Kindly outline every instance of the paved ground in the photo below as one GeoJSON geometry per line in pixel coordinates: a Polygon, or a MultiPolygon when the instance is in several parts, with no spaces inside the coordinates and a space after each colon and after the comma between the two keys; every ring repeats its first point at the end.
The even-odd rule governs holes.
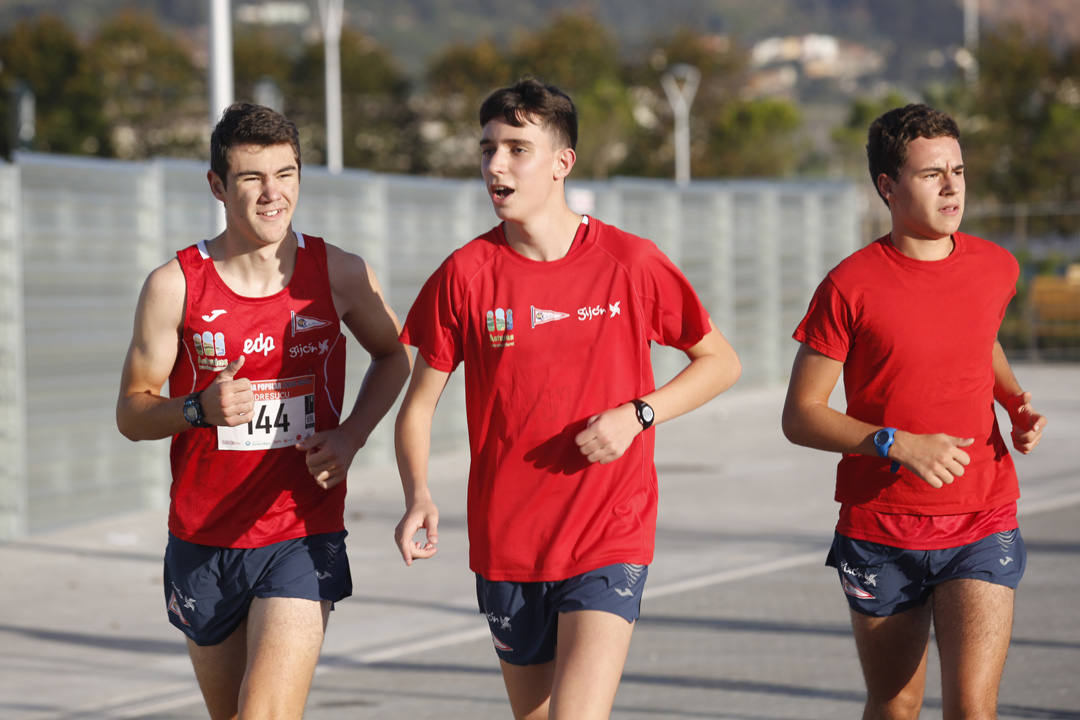
{"type": "MultiPolygon", "coordinates": [[[[848,627],[846,607],[832,571],[821,566],[835,517],[831,480],[833,457],[787,444],[777,429],[782,390],[736,392],[657,430],[661,497],[657,553],[614,714],[616,718],[710,718],[757,720],[859,717],[862,701],[861,679],[848,627]]],[[[113,518],[0,546],[0,718],[35,720],[50,718],[157,718],[175,720],[205,717],[181,638],[165,621],[160,585],[165,513],[150,511],[113,518]]],[[[402,505],[393,468],[368,469],[350,478],[349,543],[356,593],[335,611],[308,707],[307,718],[495,718],[509,716],[486,625],[477,617],[464,540],[464,456],[446,454],[432,464],[432,482],[442,513],[439,558],[406,569],[397,557],[391,535],[402,505]]],[[[1052,425],[1036,455],[1016,460],[1022,476],[1021,524],[1030,552],[1027,574],[1018,594],[1014,638],[1001,693],[1001,718],[1080,718],[1080,471],[1080,366],[1042,365],[1016,368],[1052,425]]],[[[935,660],[923,718],[941,718],[935,660]]]]}

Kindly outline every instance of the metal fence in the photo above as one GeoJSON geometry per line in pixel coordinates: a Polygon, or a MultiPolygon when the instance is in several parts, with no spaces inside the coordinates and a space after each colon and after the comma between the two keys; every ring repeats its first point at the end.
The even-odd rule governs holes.
{"type": "MultiPolygon", "coordinates": [[[[166,504],[168,487],[167,441],[131,443],[115,430],[114,409],[121,367],[131,333],[134,307],[145,275],[187,244],[216,233],[222,216],[209,194],[203,163],[169,160],[134,163],[27,154],[0,168],[0,523],[0,540],[104,515],[166,504]]],[[[739,351],[744,367],[741,388],[784,381],[795,349],[790,334],[824,272],[860,244],[860,197],[847,183],[703,182],[680,188],[670,182],[617,179],[609,182],[572,182],[567,193],[572,207],[654,240],[687,273],[719,327],[739,351]]],[[[449,252],[497,222],[480,182],[380,175],[355,170],[332,176],[320,168],[305,168],[295,228],[322,237],[369,260],[398,315],[404,318],[419,287],[449,252]]],[[[463,383],[456,372],[437,411],[433,451],[457,448],[465,441],[463,383]]],[[[364,465],[392,460],[392,422],[384,420],[354,465],[353,476],[361,476],[364,465]]],[[[682,367],[682,354],[658,347],[654,355],[659,382],[682,367]]],[[[365,354],[352,342],[347,393],[355,393],[366,366],[365,354]]]]}

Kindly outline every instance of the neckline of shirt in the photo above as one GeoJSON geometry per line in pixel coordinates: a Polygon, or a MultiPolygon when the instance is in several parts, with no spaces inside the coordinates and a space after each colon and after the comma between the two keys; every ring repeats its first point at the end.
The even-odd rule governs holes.
{"type": "Polygon", "coordinates": [[[892,243],[890,234],[884,235],[877,241],[888,258],[903,266],[914,269],[931,271],[947,267],[958,261],[965,252],[967,243],[963,234],[958,231],[952,234],[953,248],[949,255],[938,260],[922,260],[910,257],[902,252],[892,243]]]}
{"type": "Polygon", "coordinates": [[[511,260],[532,268],[551,268],[560,267],[576,259],[591,245],[591,241],[595,234],[593,230],[595,223],[590,220],[590,216],[583,214],[567,253],[563,257],[550,261],[536,260],[525,256],[515,250],[509,243],[505,229],[505,222],[501,222],[497,227],[498,236],[500,241],[500,248],[511,260]]]}
{"type": "Polygon", "coordinates": [[[209,263],[210,276],[220,289],[237,301],[252,303],[264,302],[280,297],[288,292],[292,283],[296,276],[302,255],[299,251],[306,248],[306,242],[303,234],[294,228],[293,231],[297,240],[297,255],[292,274],[287,283],[278,291],[269,295],[261,296],[254,296],[244,295],[231,288],[218,271],[216,265],[206,247],[207,239],[200,240],[197,244],[198,251],[202,259],[209,263]]]}

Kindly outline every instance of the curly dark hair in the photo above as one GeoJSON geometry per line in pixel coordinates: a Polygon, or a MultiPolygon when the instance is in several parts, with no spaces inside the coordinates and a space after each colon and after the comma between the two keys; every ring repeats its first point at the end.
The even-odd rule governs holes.
{"type": "Polygon", "coordinates": [[[249,103],[239,102],[227,107],[211,135],[211,169],[227,186],[228,164],[228,152],[231,147],[238,145],[252,145],[267,146],[287,143],[292,146],[296,160],[298,172],[301,164],[301,155],[298,130],[294,123],[280,113],[268,107],[249,103]]]}
{"type": "Polygon", "coordinates": [[[557,138],[567,147],[575,149],[578,135],[577,112],[573,102],[569,96],[555,86],[545,84],[535,78],[525,77],[512,86],[493,91],[482,103],[479,114],[480,126],[484,127],[491,119],[500,118],[516,128],[530,121],[554,132],[557,138]]]}
{"type": "MultiPolygon", "coordinates": [[[[960,134],[957,125],[951,116],[923,104],[909,104],[903,107],[891,110],[878,117],[870,126],[866,148],[871,179],[876,190],[878,176],[883,173],[894,180],[898,179],[899,171],[906,159],[908,144],[916,138],[952,137],[959,140],[960,134]]],[[[889,202],[882,196],[887,206],[889,202]]]]}

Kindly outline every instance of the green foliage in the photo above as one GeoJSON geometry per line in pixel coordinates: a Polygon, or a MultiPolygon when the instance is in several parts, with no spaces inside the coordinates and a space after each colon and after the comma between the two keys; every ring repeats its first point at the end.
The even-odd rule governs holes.
{"type": "Polygon", "coordinates": [[[896,91],[890,91],[883,96],[874,98],[865,97],[857,98],[852,104],[844,124],[833,129],[830,135],[836,149],[834,161],[844,175],[853,178],[865,178],[867,170],[866,148],[868,129],[873,121],[889,110],[913,102],[896,91]]]}
{"type": "MultiPolygon", "coordinates": [[[[979,50],[980,81],[969,94],[971,132],[964,133],[965,161],[977,171],[968,183],[982,201],[1004,204],[1075,202],[1080,194],[1080,45],[1055,53],[1046,36],[1035,34],[1018,25],[1009,25],[986,37],[979,50]]],[[[1048,232],[1071,234],[1080,229],[1080,219],[1075,216],[1040,217],[1032,217],[1027,231],[1036,234],[1048,232]]]]}
{"type": "Polygon", "coordinates": [[[0,40],[0,115],[5,121],[0,140],[0,155],[11,156],[13,138],[9,130],[11,114],[14,110],[12,93],[20,83],[34,94],[36,117],[33,150],[58,153],[111,154],[106,120],[102,113],[104,93],[76,38],[63,20],[53,16],[43,16],[18,24],[0,40]]]}
{"type": "MultiPolygon", "coordinates": [[[[418,119],[409,102],[410,85],[387,50],[360,32],[345,28],[342,32],[340,43],[343,127],[343,159],[345,166],[387,172],[415,173],[426,169],[422,144],[418,139],[418,119]]],[[[304,151],[317,163],[326,161],[324,77],[325,73],[324,48],[321,41],[307,45],[293,64],[285,89],[289,115],[299,127],[304,151]]]]}
{"type": "Polygon", "coordinates": [[[765,177],[790,175],[798,163],[801,153],[794,135],[801,125],[801,117],[798,109],[788,101],[762,99],[729,103],[710,123],[708,141],[710,152],[705,159],[709,162],[699,169],[699,174],[710,176],[765,177]]]}
{"type": "Polygon", "coordinates": [[[262,29],[254,31],[238,28],[234,34],[233,43],[234,87],[236,100],[256,102],[256,88],[259,83],[269,81],[282,93],[283,106],[275,108],[287,114],[291,113],[289,105],[291,97],[284,92],[289,86],[291,68],[294,60],[287,50],[292,46],[282,34],[262,29]]]}
{"type": "Polygon", "coordinates": [[[202,155],[208,144],[206,125],[206,91],[204,73],[196,68],[187,49],[173,37],[165,33],[151,16],[133,12],[123,12],[104,24],[87,49],[87,57],[105,99],[104,114],[112,130],[112,145],[117,156],[124,158],[144,158],[159,155],[202,155]]]}

